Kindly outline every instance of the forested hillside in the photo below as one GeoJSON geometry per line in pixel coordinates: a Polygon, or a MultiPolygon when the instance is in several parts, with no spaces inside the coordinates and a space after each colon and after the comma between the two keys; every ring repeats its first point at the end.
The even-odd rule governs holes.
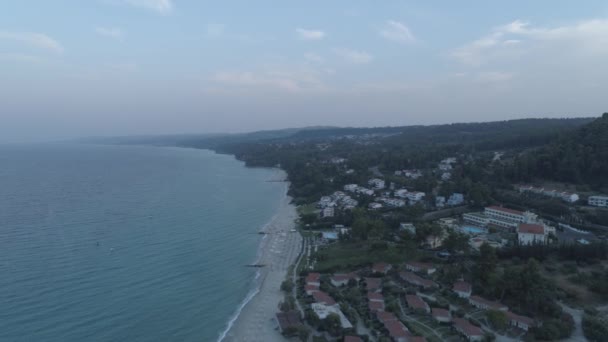
{"type": "Polygon", "coordinates": [[[510,171],[512,179],[525,181],[538,178],[580,184],[586,184],[596,187],[608,188],[608,113],[604,113],[602,117],[574,131],[560,136],[545,146],[528,152],[513,160],[510,171]]]}

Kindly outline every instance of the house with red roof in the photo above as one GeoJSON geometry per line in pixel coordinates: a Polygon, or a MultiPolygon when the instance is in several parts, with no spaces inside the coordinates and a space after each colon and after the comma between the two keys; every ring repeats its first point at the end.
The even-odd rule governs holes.
{"type": "Polygon", "coordinates": [[[309,273],[305,279],[305,284],[308,285],[316,285],[318,288],[320,285],[320,279],[321,275],[318,273],[316,273],[312,272],[314,273],[309,273]]]}
{"type": "Polygon", "coordinates": [[[312,296],[313,293],[320,290],[318,285],[306,284],[304,287],[304,289],[307,295],[312,296]]]}
{"type": "Polygon", "coordinates": [[[426,313],[430,313],[431,311],[429,305],[417,295],[406,295],[406,300],[408,307],[409,307],[414,310],[418,310],[422,311],[426,313]]]}
{"type": "Polygon", "coordinates": [[[375,273],[379,273],[386,274],[392,269],[392,265],[382,262],[378,263],[373,264],[372,268],[372,272],[375,273]]]}
{"type": "Polygon", "coordinates": [[[344,342],[363,342],[363,341],[360,337],[356,336],[345,336],[344,338],[344,342]]]}
{"type": "Polygon", "coordinates": [[[296,328],[302,325],[300,317],[299,312],[295,311],[289,311],[287,312],[279,312],[276,314],[276,318],[280,332],[282,333],[286,331],[290,328],[296,328]]]}
{"type": "Polygon", "coordinates": [[[374,278],[366,277],[364,279],[366,286],[366,290],[369,292],[380,292],[382,288],[382,279],[380,278],[374,278]]]}
{"type": "Polygon", "coordinates": [[[461,318],[455,317],[453,319],[454,325],[454,329],[466,337],[468,341],[481,341],[484,337],[484,333],[482,329],[472,324],[468,320],[461,318]]]}
{"type": "Polygon", "coordinates": [[[412,336],[409,331],[402,322],[396,320],[394,321],[390,321],[385,323],[384,325],[393,341],[400,342],[408,342],[408,338],[412,336]]]}
{"type": "Polygon", "coordinates": [[[384,298],[382,294],[381,293],[369,292],[367,295],[368,301],[372,302],[375,301],[380,302],[384,302],[384,298]]]}
{"type": "Polygon", "coordinates": [[[481,297],[477,296],[472,296],[470,297],[469,298],[469,303],[473,306],[479,309],[487,310],[508,311],[508,306],[502,304],[498,302],[487,300],[481,297]]]}
{"type": "Polygon", "coordinates": [[[392,313],[391,312],[379,311],[380,312],[376,312],[376,316],[380,322],[384,323],[383,324],[387,322],[397,320],[397,317],[392,313]]]}
{"type": "Polygon", "coordinates": [[[368,303],[368,307],[372,316],[376,313],[380,311],[384,311],[385,310],[385,306],[384,302],[373,301],[369,301],[368,303]]]}
{"type": "Polygon", "coordinates": [[[418,273],[424,273],[428,275],[433,274],[436,270],[436,269],[433,265],[429,263],[415,262],[409,262],[405,263],[405,268],[409,271],[410,271],[418,273]]]}
{"type": "Polygon", "coordinates": [[[426,289],[427,288],[437,287],[437,284],[431,280],[425,279],[411,272],[400,272],[400,277],[406,282],[416,286],[419,286],[426,289]]]}
{"type": "Polygon", "coordinates": [[[506,315],[510,325],[521,329],[525,331],[527,331],[531,328],[536,326],[536,324],[535,320],[529,317],[518,315],[510,311],[506,311],[506,315]]]}
{"type": "Polygon", "coordinates": [[[452,318],[450,311],[446,309],[440,308],[432,308],[431,312],[433,317],[437,322],[442,323],[447,323],[451,322],[452,318]]]}
{"type": "Polygon", "coordinates": [[[329,306],[335,305],[336,303],[334,299],[326,293],[322,291],[317,291],[312,293],[313,298],[316,303],[321,303],[326,305],[329,306]]]}
{"type": "Polygon", "coordinates": [[[453,292],[454,292],[461,298],[469,298],[472,292],[472,285],[464,281],[456,281],[453,286],[453,292]]]}
{"type": "Polygon", "coordinates": [[[518,240],[520,245],[529,245],[537,243],[545,244],[547,240],[547,233],[543,224],[520,223],[517,229],[518,240]]]}
{"type": "Polygon", "coordinates": [[[336,287],[344,286],[348,284],[351,279],[353,279],[357,281],[361,278],[355,273],[348,273],[346,274],[334,274],[330,279],[331,284],[336,287]]]}

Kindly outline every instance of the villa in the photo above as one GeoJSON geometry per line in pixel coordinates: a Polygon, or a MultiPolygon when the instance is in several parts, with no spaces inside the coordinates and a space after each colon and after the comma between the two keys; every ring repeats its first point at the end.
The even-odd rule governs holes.
{"type": "Polygon", "coordinates": [[[453,287],[453,291],[461,298],[468,298],[470,297],[472,292],[472,285],[464,281],[458,281],[454,283],[453,287]]]}
{"type": "Polygon", "coordinates": [[[416,234],[416,227],[411,223],[401,223],[399,229],[402,230],[408,231],[411,234],[416,234]]]}
{"type": "Polygon", "coordinates": [[[314,285],[318,287],[320,286],[320,277],[321,277],[320,273],[314,273],[314,272],[308,274],[305,280],[305,284],[308,285],[314,285]]]}
{"type": "Polygon", "coordinates": [[[327,318],[331,313],[338,315],[340,319],[340,324],[343,329],[349,329],[353,327],[351,323],[342,312],[337,304],[330,305],[323,303],[312,303],[311,306],[312,309],[318,317],[322,320],[327,318]]]}
{"type": "Polygon", "coordinates": [[[498,302],[490,301],[485,299],[478,296],[470,296],[469,299],[469,303],[473,306],[479,309],[487,310],[508,311],[508,307],[498,302]]]}
{"type": "Polygon", "coordinates": [[[422,311],[426,313],[430,313],[431,311],[429,305],[417,295],[406,295],[406,301],[409,307],[414,310],[418,310],[422,311]]]}
{"type": "Polygon", "coordinates": [[[375,263],[372,267],[372,272],[375,273],[379,273],[386,274],[392,269],[392,265],[385,263],[381,262],[379,263],[375,263]]]}
{"type": "Polygon", "coordinates": [[[588,199],[588,205],[592,206],[601,207],[608,207],[608,196],[590,196],[588,199]]]}
{"type": "Polygon", "coordinates": [[[405,264],[405,268],[410,271],[418,273],[424,273],[428,275],[430,275],[436,272],[436,268],[431,264],[430,263],[414,262],[408,262],[406,263],[405,264]]]}
{"type": "Polygon", "coordinates": [[[366,286],[366,290],[369,292],[377,292],[381,291],[382,278],[374,278],[366,277],[368,278],[364,278],[366,286]]]}
{"type": "Polygon", "coordinates": [[[484,334],[482,329],[472,324],[468,320],[461,318],[453,318],[454,328],[460,333],[466,337],[468,341],[480,341],[484,339],[484,334]]]}
{"type": "Polygon", "coordinates": [[[385,181],[377,178],[375,178],[368,181],[368,185],[369,185],[375,190],[380,190],[385,188],[385,181]]]}
{"type": "Polygon", "coordinates": [[[446,309],[440,308],[432,308],[432,315],[435,320],[440,323],[447,323],[451,322],[452,318],[450,311],[446,309]]]}
{"type": "Polygon", "coordinates": [[[413,273],[409,272],[400,272],[400,277],[405,281],[413,285],[419,286],[423,288],[428,288],[437,287],[436,283],[430,280],[422,278],[413,273]]]}
{"type": "Polygon", "coordinates": [[[349,273],[347,274],[337,274],[333,275],[330,279],[331,284],[336,287],[344,286],[348,284],[351,279],[357,281],[360,279],[359,276],[354,273],[349,273]]]}
{"type": "Polygon", "coordinates": [[[287,312],[280,312],[276,313],[276,319],[280,332],[283,333],[291,328],[296,328],[302,325],[299,313],[296,311],[289,311],[287,312]]]}
{"type": "Polygon", "coordinates": [[[520,245],[529,245],[537,243],[543,244],[547,242],[547,233],[543,224],[520,224],[517,229],[518,240],[520,245]]]}
{"type": "Polygon", "coordinates": [[[305,293],[310,296],[312,296],[314,292],[320,291],[319,290],[319,286],[317,285],[312,285],[306,284],[304,287],[305,293]]]}
{"type": "Polygon", "coordinates": [[[384,298],[382,294],[380,293],[373,292],[369,292],[367,295],[368,301],[373,302],[384,302],[384,298]]]}
{"type": "Polygon", "coordinates": [[[316,303],[321,303],[330,306],[335,305],[336,303],[334,299],[326,293],[322,291],[317,291],[312,293],[313,298],[316,303]]]}

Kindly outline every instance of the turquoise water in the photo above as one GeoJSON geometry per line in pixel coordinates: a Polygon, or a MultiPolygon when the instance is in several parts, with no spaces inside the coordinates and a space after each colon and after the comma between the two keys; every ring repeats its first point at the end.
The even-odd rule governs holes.
{"type": "Polygon", "coordinates": [[[255,260],[260,239],[257,233],[274,215],[285,192],[285,184],[265,181],[277,177],[276,171],[265,169],[248,169],[232,157],[201,150],[147,147],[74,145],[22,146],[0,146],[0,341],[215,341],[239,305],[252,289],[256,271],[242,266],[255,260]]]}
{"type": "Polygon", "coordinates": [[[487,231],[485,229],[477,227],[471,226],[462,226],[461,229],[465,232],[471,234],[480,234],[487,233],[487,231]]]}

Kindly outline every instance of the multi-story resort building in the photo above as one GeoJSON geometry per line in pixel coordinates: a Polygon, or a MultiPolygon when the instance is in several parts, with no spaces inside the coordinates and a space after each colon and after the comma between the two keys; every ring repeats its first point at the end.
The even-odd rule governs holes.
{"type": "Polygon", "coordinates": [[[608,207],[608,196],[590,196],[588,199],[588,203],[590,206],[603,207],[608,207]]]}
{"type": "Polygon", "coordinates": [[[467,213],[463,214],[463,219],[467,222],[483,227],[490,225],[506,228],[513,229],[517,228],[520,223],[537,223],[537,215],[530,212],[523,212],[506,208],[495,206],[486,207],[483,213],[467,213]]]}

